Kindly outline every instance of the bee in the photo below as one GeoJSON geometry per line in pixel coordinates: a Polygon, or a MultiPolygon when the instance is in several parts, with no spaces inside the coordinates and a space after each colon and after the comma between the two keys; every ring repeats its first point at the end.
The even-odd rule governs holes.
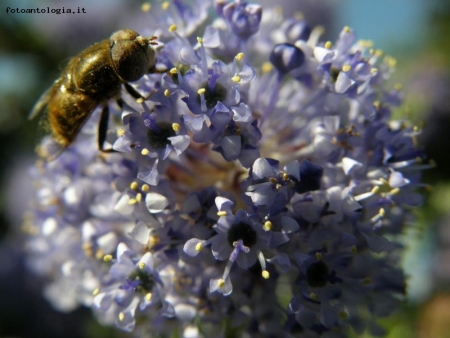
{"type": "Polygon", "coordinates": [[[129,28],[113,33],[110,38],[101,41],[89,47],[71,59],[59,77],[54,83],[39,99],[30,113],[29,120],[34,119],[46,106],[48,125],[53,138],[59,146],[58,155],[70,145],[72,144],[80,130],[97,106],[103,105],[102,111],[98,128],[98,148],[104,152],[103,145],[106,139],[109,116],[107,101],[115,97],[121,105],[120,93],[122,84],[129,94],[137,99],[142,97],[128,82],[138,81],[144,74],[155,72],[156,56],[152,45],[156,45],[155,37],[145,38],[129,28]]]}

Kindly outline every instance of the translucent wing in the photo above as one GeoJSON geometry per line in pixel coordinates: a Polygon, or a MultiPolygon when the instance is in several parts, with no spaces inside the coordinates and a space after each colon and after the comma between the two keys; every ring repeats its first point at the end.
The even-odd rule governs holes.
{"type": "Polygon", "coordinates": [[[41,96],[35,104],[28,118],[30,120],[34,119],[45,107],[48,103],[50,99],[51,90],[53,86],[49,88],[41,95],[41,96]]]}

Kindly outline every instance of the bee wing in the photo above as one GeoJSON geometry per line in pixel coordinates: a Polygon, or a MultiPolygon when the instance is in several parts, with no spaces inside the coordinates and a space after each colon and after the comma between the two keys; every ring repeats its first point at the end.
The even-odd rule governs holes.
{"type": "Polygon", "coordinates": [[[51,91],[52,87],[50,87],[44,92],[35,104],[29,116],[28,115],[28,120],[31,120],[35,118],[44,108],[48,103],[50,99],[51,91]]]}

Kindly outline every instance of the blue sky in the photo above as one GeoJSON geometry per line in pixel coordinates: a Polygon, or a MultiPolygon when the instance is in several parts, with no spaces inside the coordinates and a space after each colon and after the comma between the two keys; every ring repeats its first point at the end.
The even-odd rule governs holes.
{"type": "Polygon", "coordinates": [[[359,38],[369,39],[375,42],[375,47],[383,49],[387,48],[390,49],[397,47],[407,48],[410,50],[419,49],[426,36],[425,30],[429,19],[429,15],[431,8],[435,7],[440,1],[412,0],[338,0],[335,7],[337,11],[337,23],[338,27],[347,25],[356,31],[359,38]]]}

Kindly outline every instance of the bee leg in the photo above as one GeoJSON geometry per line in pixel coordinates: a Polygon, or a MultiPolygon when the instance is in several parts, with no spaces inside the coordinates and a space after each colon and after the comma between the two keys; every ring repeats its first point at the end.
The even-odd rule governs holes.
{"type": "Polygon", "coordinates": [[[139,99],[143,99],[145,98],[130,85],[128,83],[124,83],[124,86],[126,90],[131,96],[137,100],[139,99]]]}
{"type": "Polygon", "coordinates": [[[98,147],[100,151],[108,153],[115,152],[117,152],[113,149],[104,149],[104,144],[106,140],[108,130],[109,114],[109,106],[105,105],[102,110],[98,127],[98,147]]]}

